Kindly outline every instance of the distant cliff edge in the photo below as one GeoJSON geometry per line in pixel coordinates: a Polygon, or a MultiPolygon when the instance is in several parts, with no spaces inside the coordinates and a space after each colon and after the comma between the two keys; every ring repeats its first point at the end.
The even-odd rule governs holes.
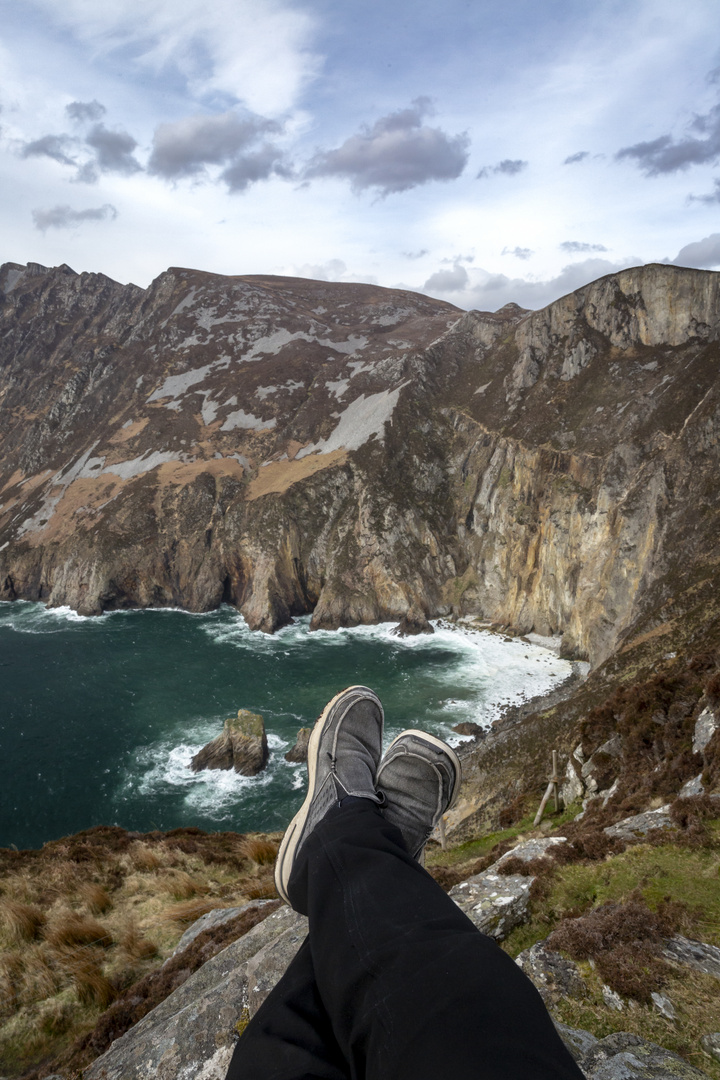
{"type": "Polygon", "coordinates": [[[665,265],[640,266],[599,280],[534,313],[510,304],[496,313],[465,312],[423,295],[373,286],[258,276],[231,277],[173,268],[144,290],[69,269],[7,263],[0,270],[0,599],[38,599],[91,614],[122,607],[176,605],[196,612],[234,603],[253,628],[272,631],[297,613],[311,612],[314,628],[400,619],[412,609],[428,615],[471,614],[525,631],[563,633],[564,654],[600,663],[640,633],[659,634],[682,596],[685,611],[718,575],[720,456],[720,274],[665,265]]]}

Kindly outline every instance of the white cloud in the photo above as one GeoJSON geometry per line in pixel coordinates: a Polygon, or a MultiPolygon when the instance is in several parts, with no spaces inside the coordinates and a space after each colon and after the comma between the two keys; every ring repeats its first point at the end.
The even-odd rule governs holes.
{"type": "Polygon", "coordinates": [[[446,299],[460,307],[494,311],[512,301],[525,308],[538,309],[598,278],[640,263],[644,260],[631,257],[621,262],[613,262],[597,258],[592,258],[565,266],[557,276],[543,280],[535,280],[528,278],[511,278],[504,274],[493,273],[480,269],[471,269],[469,273],[462,267],[455,267],[461,272],[451,281],[454,271],[441,271],[433,275],[425,284],[424,289],[432,295],[442,294],[442,299],[446,299]]]}
{"type": "Polygon", "coordinates": [[[714,233],[699,241],[693,242],[684,246],[672,261],[675,265],[699,268],[711,268],[720,266],[720,233],[714,233]]]}
{"type": "Polygon", "coordinates": [[[307,11],[279,0],[179,0],[49,0],[29,0],[57,24],[69,29],[98,59],[119,53],[130,69],[137,65],[158,74],[173,70],[182,74],[195,96],[220,93],[245,102],[252,110],[277,114],[292,107],[305,83],[317,72],[318,61],[309,48],[315,22],[307,11]]]}
{"type": "Polygon", "coordinates": [[[467,287],[470,279],[467,270],[457,261],[451,270],[440,270],[431,275],[424,284],[423,290],[432,294],[436,293],[463,292],[467,287]]]}

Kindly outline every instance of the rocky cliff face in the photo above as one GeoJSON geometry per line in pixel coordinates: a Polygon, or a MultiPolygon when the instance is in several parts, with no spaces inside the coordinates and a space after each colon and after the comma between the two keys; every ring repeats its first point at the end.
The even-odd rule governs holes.
{"type": "Polygon", "coordinates": [[[525,630],[563,632],[565,652],[600,662],[642,618],[660,623],[667,598],[717,574],[720,274],[656,265],[637,268],[598,281],[535,313],[510,305],[496,313],[465,312],[417,294],[366,286],[266,277],[226,277],[172,268],[145,290],[63,268],[5,264],[0,276],[0,599],[41,599],[89,613],[125,606],[177,605],[203,611],[226,601],[238,606],[252,627],[270,631],[297,613],[312,611],[316,628],[401,618],[412,610],[428,615],[468,613],[525,630]]]}

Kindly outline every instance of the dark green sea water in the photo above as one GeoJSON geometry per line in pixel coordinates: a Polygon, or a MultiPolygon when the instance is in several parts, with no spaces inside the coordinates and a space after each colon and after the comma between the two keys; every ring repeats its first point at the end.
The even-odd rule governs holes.
{"type": "Polygon", "coordinates": [[[484,633],[441,629],[432,636],[401,640],[389,634],[389,625],[310,634],[306,618],[271,636],[250,632],[241,617],[229,606],[201,616],[171,610],[118,612],[87,620],[65,609],[48,610],[40,604],[0,602],[0,846],[37,847],[48,840],[98,824],[115,824],[141,831],[196,825],[207,830],[283,829],[301,801],[306,769],[283,761],[299,727],[311,724],[329,698],[346,685],[363,682],[378,692],[385,706],[387,742],[406,726],[425,728],[447,738],[459,720],[490,723],[500,704],[545,691],[569,673],[570,666],[543,649],[484,633]],[[192,774],[187,765],[193,753],[221,731],[223,721],[241,707],[264,715],[272,757],[267,771],[254,779],[217,771],[192,774]]]}

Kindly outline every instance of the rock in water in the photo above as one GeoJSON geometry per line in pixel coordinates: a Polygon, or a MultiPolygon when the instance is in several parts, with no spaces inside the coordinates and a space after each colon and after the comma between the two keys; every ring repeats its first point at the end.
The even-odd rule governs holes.
{"type": "Polygon", "coordinates": [[[308,727],[302,727],[298,732],[296,742],[292,748],[285,754],[285,758],[288,762],[295,763],[299,763],[307,761],[308,749],[308,743],[312,729],[308,727]]]}
{"type": "Polygon", "coordinates": [[[210,742],[192,758],[190,766],[193,772],[198,772],[204,769],[229,769],[234,768],[237,773],[248,776],[254,776],[266,767],[269,755],[266,732],[262,716],[240,708],[237,717],[226,719],[222,735],[210,742]]]}
{"type": "Polygon", "coordinates": [[[464,721],[453,726],[452,730],[457,733],[464,736],[472,736],[476,738],[484,738],[487,733],[485,729],[481,728],[478,724],[472,722],[464,721]]]}
{"type": "Polygon", "coordinates": [[[423,612],[417,608],[411,608],[403,617],[397,626],[392,629],[391,633],[397,636],[409,636],[423,634],[433,634],[434,630],[423,612]]]}

